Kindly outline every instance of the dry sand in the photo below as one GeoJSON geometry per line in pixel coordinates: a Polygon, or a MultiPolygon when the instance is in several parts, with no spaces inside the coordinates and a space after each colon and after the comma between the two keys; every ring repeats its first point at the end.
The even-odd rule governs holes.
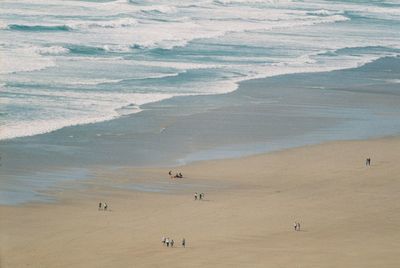
{"type": "Polygon", "coordinates": [[[0,267],[296,267],[400,267],[400,157],[400,138],[388,138],[379,140],[336,142],[239,159],[195,163],[178,169],[187,177],[182,180],[170,180],[167,175],[168,169],[123,169],[111,172],[98,170],[98,178],[87,183],[85,188],[58,193],[59,202],[52,204],[29,204],[21,206],[0,206],[0,267]],[[106,185],[128,185],[141,179],[163,181],[179,188],[174,191],[165,193],[151,193],[123,190],[106,185]],[[175,240],[176,248],[162,246],[161,239],[165,235],[175,240]],[[205,192],[205,201],[193,201],[193,194],[196,190],[205,192]],[[97,211],[97,205],[101,199],[109,204],[110,211],[97,211]],[[295,220],[301,221],[302,230],[296,233],[292,227],[295,220]],[[365,157],[372,157],[372,166],[365,167],[365,157]],[[181,248],[180,243],[185,236],[188,248],[181,248]]]}

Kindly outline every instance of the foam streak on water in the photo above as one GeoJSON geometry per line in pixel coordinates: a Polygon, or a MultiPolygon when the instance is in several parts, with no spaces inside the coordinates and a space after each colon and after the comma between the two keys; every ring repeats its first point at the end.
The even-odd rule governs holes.
{"type": "Polygon", "coordinates": [[[259,1],[254,0],[146,1],[120,0],[115,1],[31,0],[12,1],[4,0],[0,7],[0,139],[7,139],[44,133],[68,126],[110,120],[127,114],[139,112],[141,105],[181,95],[221,94],[235,90],[237,82],[242,80],[290,73],[327,71],[355,67],[385,56],[399,55],[400,49],[400,2],[394,1],[299,1],[281,0],[259,1]]]}

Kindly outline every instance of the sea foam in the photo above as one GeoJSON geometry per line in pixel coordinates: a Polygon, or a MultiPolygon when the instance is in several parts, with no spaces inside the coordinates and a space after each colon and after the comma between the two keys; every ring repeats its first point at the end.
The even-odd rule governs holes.
{"type": "Polygon", "coordinates": [[[0,139],[40,134],[71,125],[85,124],[109,120],[141,111],[141,106],[147,103],[177,96],[227,93],[236,90],[239,82],[248,79],[303,72],[317,72],[353,68],[382,57],[400,55],[398,25],[400,12],[395,3],[326,1],[253,0],[179,1],[135,1],[123,0],[100,2],[92,1],[36,0],[6,1],[2,2],[0,31],[3,38],[0,44],[0,65],[1,103],[7,103],[6,112],[1,114],[2,129],[0,139]]]}

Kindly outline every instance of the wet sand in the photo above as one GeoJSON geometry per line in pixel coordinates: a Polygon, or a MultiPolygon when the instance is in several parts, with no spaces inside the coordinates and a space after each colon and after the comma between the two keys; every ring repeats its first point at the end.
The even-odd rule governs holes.
{"type": "Polygon", "coordinates": [[[119,166],[162,166],[186,164],[194,161],[240,157],[329,141],[375,138],[400,135],[400,94],[398,87],[400,68],[400,58],[384,58],[358,68],[330,72],[316,73],[292,74],[242,82],[238,90],[228,94],[204,96],[194,96],[178,97],[155,103],[143,105],[143,112],[100,123],[68,127],[46,134],[8,140],[0,141],[1,166],[0,171],[0,204],[15,204],[40,200],[48,200],[47,196],[38,196],[36,191],[42,191],[72,180],[80,181],[90,176],[93,166],[112,168],[119,166]]]}
{"type": "Polygon", "coordinates": [[[85,187],[57,192],[59,202],[51,204],[31,203],[25,205],[0,207],[0,267],[364,267],[400,267],[400,204],[397,199],[400,188],[400,138],[386,138],[376,140],[335,142],[286,150],[278,152],[237,159],[199,162],[173,169],[184,173],[185,179],[169,180],[166,168],[123,168],[115,170],[96,169],[96,178],[84,182],[85,187]],[[123,189],[141,182],[164,182],[171,186],[165,191],[139,191],[123,189]],[[167,248],[160,242],[163,235],[175,240],[176,248],[167,248]],[[194,191],[205,192],[205,200],[193,201],[194,191]],[[101,200],[108,203],[110,211],[100,211],[96,208],[101,200]],[[298,232],[293,231],[293,224],[296,220],[301,222],[302,230],[298,232]],[[368,157],[372,157],[372,165],[366,168],[364,160],[368,157]],[[186,249],[179,246],[183,236],[187,242],[186,249]]]}

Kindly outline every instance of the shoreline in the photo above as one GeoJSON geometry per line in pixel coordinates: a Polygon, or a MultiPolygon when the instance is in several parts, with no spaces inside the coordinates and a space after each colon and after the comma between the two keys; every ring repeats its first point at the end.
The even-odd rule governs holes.
{"type": "Polygon", "coordinates": [[[400,58],[387,58],[353,69],[314,74],[293,74],[265,79],[249,80],[241,83],[239,89],[229,94],[206,96],[190,96],[176,98],[143,106],[143,112],[102,123],[67,128],[47,134],[0,142],[2,161],[0,188],[4,189],[0,203],[21,202],[44,199],[36,192],[55,187],[59,183],[78,182],[88,176],[87,167],[103,166],[111,169],[120,166],[175,166],[202,160],[233,158],[336,140],[363,139],[396,135],[400,134],[400,109],[398,105],[400,98],[396,84],[384,81],[395,77],[400,66],[400,58]],[[382,81],[375,77],[386,77],[382,81]]]}
{"type": "Polygon", "coordinates": [[[169,180],[166,168],[126,168],[113,171],[98,170],[97,179],[85,183],[87,187],[62,191],[58,203],[33,203],[16,206],[0,206],[0,215],[8,215],[0,221],[1,267],[18,267],[28,264],[38,267],[106,267],[112,264],[118,266],[152,267],[160,265],[174,265],[178,267],[200,267],[206,264],[221,267],[231,267],[234,262],[244,267],[286,267],[294,262],[304,267],[376,267],[380,265],[387,267],[397,267],[400,262],[395,251],[399,247],[398,210],[397,193],[400,188],[397,162],[400,152],[394,149],[400,146],[399,136],[381,139],[331,142],[236,159],[204,161],[178,167],[186,178],[179,180],[169,180]],[[150,180],[164,182],[181,187],[169,192],[142,192],[123,188],[138,182],[138,177],[143,181],[150,180]],[[178,246],[170,250],[160,245],[161,236],[169,236],[177,242],[178,246]],[[205,201],[193,201],[194,191],[205,192],[205,201]],[[107,202],[110,212],[97,211],[98,201],[107,202]],[[292,226],[294,220],[302,223],[302,232],[294,232],[292,226]],[[183,249],[179,245],[181,237],[186,237],[187,248],[183,249]],[[365,167],[365,157],[372,157],[372,167],[365,167]]]}
{"type": "MultiPolygon", "coordinates": [[[[49,205],[62,205],[64,199],[63,194],[68,193],[74,190],[81,192],[92,191],[88,189],[94,185],[96,185],[101,188],[116,190],[123,190],[128,192],[134,192],[148,194],[176,194],[190,188],[190,185],[185,188],[173,187],[164,187],[161,185],[166,177],[165,171],[170,170],[179,170],[188,167],[222,163],[226,161],[242,161],[255,158],[259,158],[272,155],[278,155],[284,153],[289,153],[293,151],[304,150],[333,145],[338,144],[352,143],[353,142],[358,143],[382,141],[400,140],[400,136],[392,135],[383,137],[375,137],[367,139],[340,140],[328,141],[320,143],[302,145],[265,152],[235,157],[219,159],[198,160],[182,164],[159,166],[145,166],[141,167],[127,166],[115,166],[111,167],[91,166],[81,169],[90,174],[77,179],[69,180],[58,182],[58,184],[48,188],[43,188],[36,193],[42,197],[39,199],[34,199],[20,203],[0,204],[0,207],[19,207],[49,205]],[[138,175],[134,175],[134,186],[125,185],[125,189],[123,184],[114,186],[112,184],[105,174],[111,177],[113,173],[119,174],[129,172],[139,172],[139,174],[155,173],[163,178],[155,181],[145,181],[151,177],[145,176],[146,179],[137,180],[138,175]]],[[[218,187],[210,185],[203,185],[207,188],[218,187]]],[[[219,185],[220,189],[225,188],[219,185]]],[[[72,198],[68,197],[67,200],[72,198]]]]}
{"type": "MultiPolygon", "coordinates": [[[[128,166],[118,166],[110,167],[94,166],[86,167],[86,169],[91,175],[81,179],[62,182],[56,187],[43,189],[41,192],[47,196],[48,200],[43,200],[31,201],[15,204],[0,204],[0,207],[17,207],[49,205],[63,205],[63,200],[70,200],[72,191],[96,193],[94,189],[89,189],[94,186],[112,191],[119,190],[129,193],[158,194],[178,194],[183,191],[188,190],[184,188],[174,187],[156,190],[152,190],[151,183],[160,183],[169,182],[167,170],[183,170],[195,167],[213,165],[222,165],[226,162],[235,162],[250,161],[253,159],[278,156],[282,154],[291,154],[292,152],[314,150],[318,148],[331,147],[338,145],[343,146],[349,143],[387,142],[396,141],[400,142],[400,135],[392,135],[383,137],[375,137],[367,139],[341,140],[328,141],[320,143],[303,145],[266,152],[230,158],[217,159],[199,160],[183,164],[163,166],[146,166],[142,167],[128,166]],[[137,187],[130,187],[124,184],[125,178],[121,181],[110,179],[113,176],[121,177],[122,176],[126,177],[126,173],[137,173],[130,180],[137,184],[149,184],[149,186],[137,187]],[[153,173],[160,177],[151,182],[153,173]],[[139,179],[140,175],[145,177],[139,179]],[[66,194],[67,197],[62,197],[66,194]]],[[[178,184],[171,184],[179,186],[179,177],[174,179],[178,184]]],[[[209,184],[204,187],[214,187],[209,184]]],[[[185,184],[185,177],[181,181],[185,184]]],[[[220,189],[225,188],[220,185],[220,189]]],[[[216,189],[219,187],[214,185],[216,189]]]]}

